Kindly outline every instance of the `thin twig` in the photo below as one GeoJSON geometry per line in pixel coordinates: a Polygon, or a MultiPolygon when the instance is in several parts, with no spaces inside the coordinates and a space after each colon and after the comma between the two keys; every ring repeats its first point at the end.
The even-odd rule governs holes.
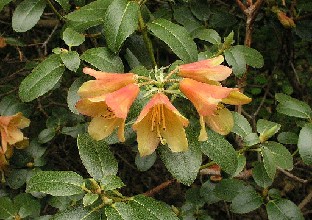
{"type": "Polygon", "coordinates": [[[301,208],[301,210],[311,201],[312,197],[312,191],[310,191],[310,192],[301,202],[298,206],[300,210],[301,208]]]}
{"type": "Polygon", "coordinates": [[[175,180],[177,179],[170,179],[172,180],[167,180],[169,181],[164,182],[150,190],[144,193],[143,194],[143,195],[148,196],[150,197],[154,195],[160,191],[167,187],[177,181],[175,180]]]}
{"type": "Polygon", "coordinates": [[[298,177],[283,169],[279,168],[276,168],[290,178],[302,183],[304,183],[304,184],[308,182],[308,180],[302,179],[298,177]]]}

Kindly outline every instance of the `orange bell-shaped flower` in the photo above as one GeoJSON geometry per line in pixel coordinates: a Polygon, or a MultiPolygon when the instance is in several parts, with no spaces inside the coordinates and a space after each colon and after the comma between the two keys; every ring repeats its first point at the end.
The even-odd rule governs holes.
{"type": "Polygon", "coordinates": [[[143,109],[133,127],[137,134],[138,149],[141,156],[151,155],[155,150],[160,142],[163,144],[167,144],[171,151],[176,152],[186,151],[188,148],[188,144],[184,127],[188,126],[188,120],[180,114],[176,108],[172,105],[167,96],[162,93],[156,93],[143,109]]]}
{"type": "Polygon", "coordinates": [[[211,81],[220,81],[224,80],[228,77],[229,77],[232,72],[232,69],[226,66],[220,65],[224,60],[224,58],[221,54],[220,56],[213,58],[187,64],[180,65],[179,68],[179,75],[186,78],[190,78],[200,82],[208,83],[211,81]]]}

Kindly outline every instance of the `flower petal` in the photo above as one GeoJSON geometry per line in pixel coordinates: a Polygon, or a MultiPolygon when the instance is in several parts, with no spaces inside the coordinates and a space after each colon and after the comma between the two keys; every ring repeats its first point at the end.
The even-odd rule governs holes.
{"type": "Polygon", "coordinates": [[[138,85],[134,84],[130,84],[112,93],[108,94],[106,98],[106,102],[107,106],[111,108],[111,109],[118,118],[126,118],[131,105],[136,98],[140,91],[138,85]]]}
{"type": "Polygon", "coordinates": [[[105,102],[93,102],[88,99],[80,99],[76,104],[76,108],[81,114],[93,117],[97,117],[101,115],[105,115],[107,111],[108,107],[105,102]]]}
{"type": "Polygon", "coordinates": [[[172,152],[179,152],[186,151],[188,148],[188,143],[185,131],[183,127],[183,123],[179,117],[180,117],[173,112],[169,109],[165,108],[164,115],[165,113],[166,125],[166,129],[161,131],[162,136],[164,137],[168,145],[172,152]]]}
{"type": "Polygon", "coordinates": [[[226,135],[231,132],[232,129],[234,125],[234,121],[232,113],[226,108],[225,107],[221,107],[223,108],[217,110],[213,115],[205,116],[204,119],[208,126],[214,131],[222,135],[226,135]]]}
{"type": "Polygon", "coordinates": [[[202,83],[188,78],[185,78],[180,81],[180,89],[186,96],[194,105],[200,115],[206,116],[208,115],[212,115],[217,108],[218,103],[223,99],[227,97],[233,89],[231,88],[224,87],[202,83]]]}
{"type": "Polygon", "coordinates": [[[236,89],[232,91],[226,98],[222,99],[222,102],[226,104],[237,105],[241,105],[250,103],[253,100],[242,93],[237,90],[239,89],[236,89]]]}
{"type": "Polygon", "coordinates": [[[129,81],[128,80],[132,82],[130,82],[127,84],[134,83],[135,81],[135,75],[132,73],[113,73],[107,72],[97,71],[91,68],[86,67],[82,69],[84,73],[94,77],[98,80],[104,80],[108,82],[114,79],[115,78],[122,78],[127,81],[129,81]]]}
{"type": "Polygon", "coordinates": [[[101,117],[96,117],[91,120],[91,121],[88,128],[88,132],[92,138],[93,138],[98,141],[99,140],[101,140],[109,136],[114,130],[116,128],[123,125],[120,124],[124,123],[124,120],[119,118],[114,118],[108,119],[101,117]]]}
{"type": "Polygon", "coordinates": [[[160,141],[155,130],[153,132],[151,129],[151,125],[152,115],[150,111],[144,118],[137,123],[135,127],[136,129],[137,135],[138,149],[141,157],[149,155],[153,153],[157,147],[160,141]]]}

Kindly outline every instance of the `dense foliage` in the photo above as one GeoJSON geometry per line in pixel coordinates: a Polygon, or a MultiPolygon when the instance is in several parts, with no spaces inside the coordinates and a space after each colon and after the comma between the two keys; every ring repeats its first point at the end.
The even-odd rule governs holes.
{"type": "Polygon", "coordinates": [[[307,0],[248,0],[244,1],[196,0],[158,1],[136,0],[71,0],[0,0],[0,130],[1,134],[0,157],[0,219],[132,219],[181,219],[185,220],[230,219],[309,219],[312,212],[312,165],[312,83],[312,3],[307,0]]]}

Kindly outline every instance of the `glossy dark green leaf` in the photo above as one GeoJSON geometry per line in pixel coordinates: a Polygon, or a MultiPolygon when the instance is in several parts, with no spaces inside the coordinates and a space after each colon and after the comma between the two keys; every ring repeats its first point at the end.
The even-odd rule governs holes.
{"type": "Polygon", "coordinates": [[[44,0],[25,0],[19,4],[15,10],[13,14],[12,21],[12,25],[13,29],[17,32],[24,32],[31,29],[33,27],[34,27],[39,20],[44,10],[46,5],[46,1],[44,0]]]}
{"type": "Polygon", "coordinates": [[[43,130],[38,134],[38,142],[41,144],[46,143],[53,139],[55,137],[56,133],[54,128],[47,128],[43,130]]]}
{"type": "Polygon", "coordinates": [[[39,200],[38,200],[29,194],[23,193],[21,193],[14,198],[14,204],[18,209],[19,210],[18,213],[21,218],[30,217],[34,218],[39,216],[40,214],[40,204],[39,200]]]}
{"type": "Polygon", "coordinates": [[[79,207],[75,207],[67,209],[63,211],[59,212],[50,219],[53,220],[66,220],[70,219],[77,220],[97,220],[101,219],[101,213],[95,210],[89,210],[89,209],[78,206],[79,207]]]}
{"type": "Polygon", "coordinates": [[[200,28],[195,30],[191,33],[192,37],[197,38],[201,40],[207,41],[208,42],[212,44],[221,44],[221,38],[219,34],[213,29],[208,29],[200,28]]]}
{"type": "Polygon", "coordinates": [[[89,63],[100,70],[106,72],[122,72],[124,71],[124,67],[122,61],[120,57],[112,53],[108,48],[103,47],[100,47],[96,48],[92,48],[86,51],[81,55],[81,59],[89,63]]]}
{"type": "Polygon", "coordinates": [[[261,68],[264,64],[264,60],[262,55],[261,54],[261,53],[254,49],[243,45],[237,45],[232,48],[235,50],[237,50],[243,54],[245,58],[246,64],[255,68],[261,68]]]}
{"type": "Polygon", "coordinates": [[[78,90],[83,83],[84,81],[85,83],[84,77],[79,77],[81,78],[78,78],[73,82],[68,91],[67,100],[68,107],[70,111],[78,115],[79,115],[79,113],[75,106],[77,102],[80,98],[78,94],[77,93],[78,90]]]}
{"type": "Polygon", "coordinates": [[[14,96],[6,96],[1,100],[0,105],[0,115],[2,116],[6,116],[13,115],[21,111],[26,118],[31,112],[31,110],[30,106],[24,103],[23,103],[14,96]]]}
{"type": "Polygon", "coordinates": [[[110,150],[108,145],[103,141],[96,141],[87,134],[83,134],[78,136],[77,143],[79,151],[79,154],[84,165],[88,172],[94,179],[99,180],[106,176],[111,175],[116,175],[118,170],[118,164],[113,154],[110,150]]]}
{"type": "Polygon", "coordinates": [[[223,136],[216,133],[210,130],[208,132],[208,140],[204,142],[201,142],[201,148],[202,152],[219,165],[221,166],[222,170],[230,174],[234,174],[236,170],[237,164],[237,154],[234,148],[233,147],[223,136]]]}
{"type": "Polygon", "coordinates": [[[137,220],[139,219],[135,217],[131,206],[125,203],[121,202],[117,202],[110,206],[105,208],[105,214],[107,218],[107,220],[133,220],[137,220]]]}
{"type": "Polygon", "coordinates": [[[119,177],[114,175],[109,175],[111,176],[106,176],[100,180],[101,184],[101,186],[105,191],[117,189],[122,187],[125,186],[125,185],[119,177]]]}
{"type": "Polygon", "coordinates": [[[75,46],[79,46],[81,44],[85,41],[85,39],[84,35],[79,33],[71,28],[66,28],[64,32],[63,33],[62,38],[69,47],[75,46]]]}
{"type": "Polygon", "coordinates": [[[232,201],[239,193],[245,189],[245,186],[243,182],[239,180],[233,179],[223,179],[222,181],[217,184],[214,190],[215,195],[220,199],[227,201],[232,201]]]}
{"type": "Polygon", "coordinates": [[[21,187],[25,184],[28,173],[27,169],[14,169],[8,173],[8,178],[7,176],[6,181],[9,187],[13,189],[17,189],[21,187]]]}
{"type": "Polygon", "coordinates": [[[56,2],[58,2],[67,13],[70,9],[70,7],[69,0],[56,0],[56,2]]]}
{"type": "Polygon", "coordinates": [[[31,193],[34,192],[39,192],[53,195],[54,196],[68,196],[83,193],[81,186],[83,185],[83,178],[75,172],[69,171],[43,171],[39,172],[32,176],[27,185],[27,189],[26,191],[31,193]]]}
{"type": "Polygon", "coordinates": [[[242,76],[246,71],[246,62],[244,54],[238,50],[231,48],[232,49],[225,50],[224,55],[227,62],[232,68],[234,74],[238,77],[242,76]]]}
{"type": "Polygon", "coordinates": [[[201,27],[201,25],[198,20],[194,17],[189,8],[187,5],[181,5],[183,6],[174,7],[174,11],[173,15],[175,20],[186,28],[186,30],[190,33],[195,30],[201,27]]]}
{"type": "Polygon", "coordinates": [[[285,199],[280,199],[276,200],[273,200],[268,203],[267,202],[266,208],[268,215],[268,219],[271,220],[290,220],[288,219],[297,220],[304,220],[304,218],[300,210],[292,201],[285,199]]]}
{"type": "Polygon", "coordinates": [[[291,132],[282,132],[278,134],[277,138],[278,142],[282,143],[283,144],[297,144],[298,142],[298,134],[291,132]]]}
{"type": "Polygon", "coordinates": [[[45,60],[38,65],[21,83],[19,89],[19,95],[22,101],[27,102],[31,101],[46,93],[51,90],[60,79],[65,69],[58,54],[51,55],[45,60]]]}
{"type": "Polygon", "coordinates": [[[301,157],[305,164],[312,165],[312,124],[310,123],[308,124],[306,124],[301,130],[299,134],[298,145],[299,152],[301,157]]]}
{"type": "Polygon", "coordinates": [[[80,59],[79,54],[75,51],[67,51],[69,52],[64,52],[60,54],[60,56],[63,62],[66,67],[67,68],[72,71],[76,72],[80,65],[80,59]]]}
{"type": "Polygon", "coordinates": [[[267,173],[263,163],[261,162],[255,162],[254,164],[254,168],[252,170],[252,174],[253,178],[258,186],[263,187],[261,188],[266,188],[270,186],[273,182],[273,179],[269,177],[267,173]]]}
{"type": "Polygon", "coordinates": [[[12,201],[7,197],[0,197],[0,219],[14,219],[15,215],[17,215],[18,209],[18,208],[14,206],[12,201]]]}
{"type": "Polygon", "coordinates": [[[212,204],[217,202],[221,200],[221,199],[216,196],[214,190],[216,186],[216,184],[211,182],[210,179],[203,184],[202,185],[200,189],[200,194],[203,198],[206,203],[208,204],[212,204]]]}
{"type": "Polygon", "coordinates": [[[134,1],[120,0],[114,0],[109,6],[106,12],[106,15],[104,21],[104,30],[107,43],[109,48],[115,53],[119,51],[123,43],[126,39],[128,37],[137,29],[138,23],[138,17],[139,7],[138,3],[134,1]]]}
{"type": "Polygon", "coordinates": [[[252,186],[246,186],[244,190],[239,193],[232,201],[230,208],[234,213],[239,213],[241,214],[250,212],[260,207],[262,204],[263,203],[262,198],[255,190],[252,186]]]}
{"type": "Polygon", "coordinates": [[[146,157],[141,157],[139,153],[136,155],[135,159],[135,163],[139,171],[140,170],[142,172],[146,171],[152,167],[155,162],[157,158],[156,152],[153,153],[153,154],[145,156],[146,157]]]}
{"type": "Polygon", "coordinates": [[[244,116],[236,112],[232,112],[234,121],[234,127],[232,128],[232,132],[238,135],[243,138],[247,136],[248,134],[252,133],[252,128],[248,121],[247,120],[244,116]]]}
{"type": "Polygon", "coordinates": [[[180,26],[169,21],[165,19],[160,18],[155,20],[152,22],[147,24],[148,29],[157,37],[166,43],[178,57],[187,63],[197,61],[197,48],[195,42],[191,38],[184,27],[180,26]]]}

